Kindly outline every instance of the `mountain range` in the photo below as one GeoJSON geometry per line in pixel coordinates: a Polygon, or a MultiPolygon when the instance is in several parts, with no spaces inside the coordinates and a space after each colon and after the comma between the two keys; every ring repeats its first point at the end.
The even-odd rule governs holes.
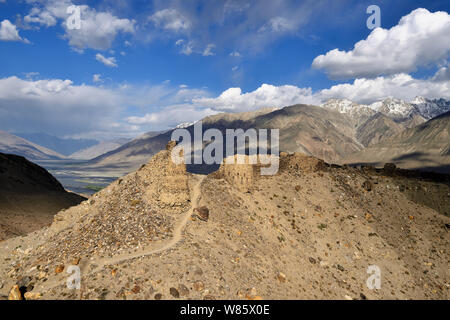
{"type": "Polygon", "coordinates": [[[26,157],[26,158],[34,160],[51,160],[62,159],[66,157],[50,149],[46,148],[22,138],[0,130],[0,152],[10,154],[14,154],[26,157]]]}
{"type": "Polygon", "coordinates": [[[18,136],[48,149],[53,150],[58,153],[67,157],[76,152],[87,148],[95,145],[99,143],[99,141],[92,139],[84,139],[62,138],[52,135],[40,132],[41,133],[14,133],[14,135],[18,136]]]}
{"type": "MultiPolygon", "coordinates": [[[[363,152],[366,148],[381,144],[385,141],[401,140],[404,131],[422,126],[435,117],[450,111],[450,101],[443,99],[429,99],[417,97],[410,102],[389,98],[366,105],[356,103],[346,99],[331,99],[319,106],[298,105],[281,108],[269,108],[243,113],[221,113],[202,119],[203,129],[216,128],[223,132],[227,129],[275,129],[280,128],[280,151],[299,152],[320,158],[330,163],[342,164],[348,161],[357,163],[366,161],[371,151],[363,152]]],[[[74,140],[68,144],[78,143],[90,145],[86,148],[76,151],[67,157],[50,149],[5,132],[0,132],[0,152],[18,154],[33,160],[64,159],[90,159],[88,168],[111,168],[119,174],[125,174],[136,169],[164,147],[171,137],[173,130],[149,132],[133,140],[120,139],[111,141],[98,142],[87,140],[74,140]]],[[[396,160],[387,156],[390,151],[382,152],[386,157],[382,158],[378,157],[376,163],[396,160]]],[[[193,123],[183,123],[175,128],[185,128],[193,134],[193,123]]],[[[35,135],[33,139],[42,138],[47,145],[53,140],[47,135],[35,135]]],[[[426,145],[416,147],[426,153],[426,145]]],[[[439,152],[429,156],[433,158],[442,156],[439,152]]],[[[425,142],[420,139],[413,139],[417,144],[425,142]]],[[[386,143],[379,147],[385,149],[390,146],[386,143]]],[[[437,164],[446,159],[433,159],[437,164]]]]}
{"type": "Polygon", "coordinates": [[[420,125],[405,130],[377,144],[368,147],[361,151],[351,155],[344,161],[348,163],[369,164],[379,166],[387,162],[392,162],[403,168],[429,170],[450,173],[450,111],[436,117],[429,121],[420,125]]]}
{"type": "MultiPolygon", "coordinates": [[[[351,154],[357,154],[366,148],[400,135],[404,131],[422,125],[426,126],[427,121],[450,110],[450,101],[439,99],[432,100],[418,97],[411,102],[390,98],[368,105],[363,105],[344,99],[331,99],[321,106],[299,105],[291,106],[279,109],[267,109],[242,113],[223,113],[203,118],[203,129],[216,128],[223,132],[227,129],[269,128],[280,128],[280,150],[288,152],[299,152],[317,157],[331,163],[342,164],[350,159],[351,154]]],[[[120,147],[92,160],[89,166],[115,166],[125,173],[136,169],[147,161],[153,155],[164,148],[165,144],[170,140],[172,130],[162,133],[153,133],[142,136],[120,147]]],[[[193,133],[193,125],[184,126],[188,130],[193,133]]],[[[423,141],[419,139],[417,143],[423,141]]]]}

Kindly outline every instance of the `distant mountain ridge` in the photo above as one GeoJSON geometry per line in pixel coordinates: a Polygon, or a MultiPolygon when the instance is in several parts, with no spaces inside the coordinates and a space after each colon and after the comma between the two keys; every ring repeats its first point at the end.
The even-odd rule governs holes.
{"type": "MultiPolygon", "coordinates": [[[[321,106],[297,105],[281,108],[263,109],[251,112],[235,113],[221,113],[202,119],[203,129],[216,128],[220,130],[241,128],[245,130],[250,128],[263,129],[280,128],[280,151],[299,152],[317,157],[331,163],[341,163],[351,154],[359,152],[369,146],[374,145],[399,134],[405,130],[424,123],[432,116],[444,113],[450,109],[450,102],[443,99],[432,100],[418,97],[412,102],[407,102],[397,99],[390,98],[368,105],[363,105],[344,99],[331,99],[321,106]]],[[[159,134],[149,134],[137,138],[117,149],[93,159],[90,164],[94,166],[113,166],[123,168],[124,172],[129,172],[137,168],[144,163],[153,155],[164,148],[166,143],[170,140],[172,130],[159,134]]],[[[193,126],[181,125],[189,131],[193,131],[193,126]]]]}
{"type": "Polygon", "coordinates": [[[397,134],[377,144],[371,146],[359,152],[349,155],[345,161],[346,163],[355,164],[368,164],[380,166],[387,162],[392,162],[403,168],[414,169],[419,169],[439,172],[450,173],[450,111],[449,111],[415,127],[404,130],[397,134]]]}
{"type": "Polygon", "coordinates": [[[99,142],[99,143],[84,149],[78,151],[68,156],[72,159],[76,159],[89,160],[97,157],[120,147],[130,141],[130,139],[118,139],[106,141],[99,142]]]}
{"type": "Polygon", "coordinates": [[[14,133],[15,135],[25,139],[39,145],[52,150],[56,151],[56,152],[65,156],[69,156],[74,153],[81,150],[95,145],[99,143],[99,141],[92,139],[83,139],[61,138],[48,134],[40,132],[41,133],[14,133]]]}
{"type": "Polygon", "coordinates": [[[450,111],[450,101],[443,99],[429,99],[418,96],[410,102],[405,101],[400,99],[390,98],[375,102],[369,105],[359,104],[346,99],[331,99],[321,105],[323,107],[336,110],[342,113],[345,113],[356,119],[367,118],[378,112],[387,116],[398,122],[405,122],[409,119],[416,117],[420,121],[424,122],[446,112],[450,111]]]}
{"type": "Polygon", "coordinates": [[[0,152],[8,154],[13,154],[22,156],[28,159],[35,160],[52,160],[63,159],[66,157],[54,151],[29,141],[25,139],[6,132],[0,130],[0,152]]]}

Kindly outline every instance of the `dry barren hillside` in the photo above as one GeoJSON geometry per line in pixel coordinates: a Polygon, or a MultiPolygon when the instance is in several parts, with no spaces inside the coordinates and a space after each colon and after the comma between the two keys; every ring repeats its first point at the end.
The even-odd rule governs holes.
{"type": "Polygon", "coordinates": [[[416,127],[402,131],[379,143],[370,146],[362,151],[350,155],[343,161],[346,163],[363,163],[381,166],[386,162],[392,162],[403,168],[417,169],[440,172],[450,173],[450,111],[416,127]]]}
{"type": "Polygon", "coordinates": [[[118,180],[80,205],[61,212],[56,216],[52,225],[27,236],[14,238],[0,243],[0,293],[3,297],[37,299],[346,299],[449,299],[449,278],[448,269],[450,188],[448,177],[419,174],[397,170],[392,165],[377,171],[370,167],[360,169],[330,166],[318,159],[297,154],[281,154],[279,174],[272,176],[260,176],[256,165],[226,165],[208,176],[193,175],[187,172],[184,165],[174,165],[169,157],[172,145],[152,158],[145,167],[118,180]],[[82,277],[80,290],[66,288],[67,270],[71,265],[79,265],[82,277]],[[381,289],[371,290],[366,286],[367,269],[372,264],[381,269],[381,289]]]}
{"type": "Polygon", "coordinates": [[[43,168],[19,156],[0,153],[0,240],[14,236],[23,235],[35,230],[39,229],[51,223],[54,215],[62,209],[79,204],[84,198],[74,194],[65,191],[61,184],[43,168]]]}

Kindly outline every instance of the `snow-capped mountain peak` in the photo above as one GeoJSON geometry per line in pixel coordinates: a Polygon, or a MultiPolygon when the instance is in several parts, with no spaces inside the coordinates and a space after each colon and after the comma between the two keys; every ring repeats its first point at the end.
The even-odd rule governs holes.
{"type": "Polygon", "coordinates": [[[440,99],[429,99],[422,97],[417,97],[410,103],[413,104],[421,116],[428,120],[446,112],[450,111],[450,102],[442,98],[440,99]]]}
{"type": "Polygon", "coordinates": [[[411,104],[403,100],[392,98],[387,98],[382,101],[373,103],[369,107],[373,110],[382,113],[389,116],[398,117],[405,117],[405,118],[410,116],[414,113],[415,109],[414,105],[411,104]]]}
{"type": "Polygon", "coordinates": [[[175,128],[178,129],[183,129],[188,127],[194,124],[193,122],[184,122],[186,123],[181,123],[176,126],[175,128]]]}

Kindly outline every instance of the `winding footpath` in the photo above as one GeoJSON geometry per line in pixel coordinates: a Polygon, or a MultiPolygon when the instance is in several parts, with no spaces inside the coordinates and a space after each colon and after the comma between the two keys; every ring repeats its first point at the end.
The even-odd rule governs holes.
{"type": "MultiPolygon", "coordinates": [[[[182,238],[184,230],[194,210],[198,205],[201,194],[201,184],[206,176],[202,175],[193,175],[194,184],[192,188],[191,203],[190,207],[176,223],[173,232],[173,236],[169,239],[157,244],[153,244],[134,252],[130,252],[117,255],[110,258],[93,259],[83,262],[79,265],[82,278],[90,274],[100,272],[108,265],[116,265],[132,259],[149,256],[166,251],[176,246],[182,238]]],[[[61,278],[55,278],[45,282],[45,289],[47,290],[61,285],[61,278]]],[[[44,288],[41,283],[39,290],[44,288]]],[[[70,276],[66,275],[65,279],[70,276]]],[[[83,279],[82,281],[82,288],[83,286],[83,279]]]]}
{"type": "Polygon", "coordinates": [[[113,257],[108,259],[108,258],[95,261],[98,266],[93,272],[97,272],[103,269],[106,265],[110,265],[119,264],[125,261],[141,257],[149,256],[158,253],[168,250],[174,247],[182,238],[183,231],[186,226],[189,219],[192,215],[194,208],[198,207],[198,203],[201,193],[201,184],[205,177],[204,175],[194,175],[195,183],[192,189],[191,204],[190,208],[180,219],[176,224],[173,232],[173,236],[170,240],[162,242],[157,248],[153,244],[151,247],[147,247],[132,253],[117,255],[113,257]]]}

